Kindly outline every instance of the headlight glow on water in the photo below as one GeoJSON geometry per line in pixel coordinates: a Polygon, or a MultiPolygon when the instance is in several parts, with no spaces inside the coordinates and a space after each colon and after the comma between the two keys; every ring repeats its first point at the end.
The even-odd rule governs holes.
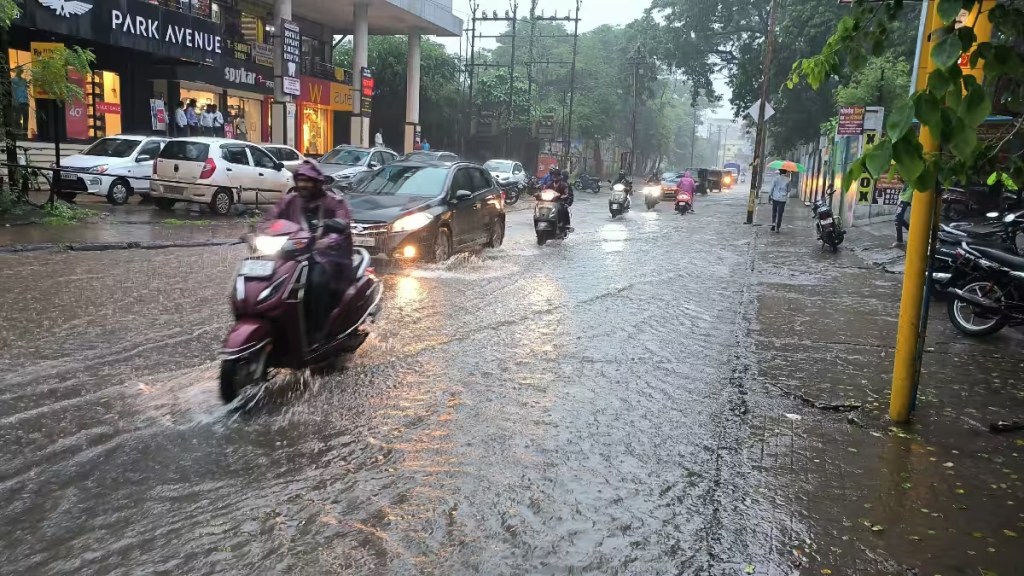
{"type": "Polygon", "coordinates": [[[253,240],[253,245],[257,252],[262,255],[267,255],[276,254],[284,245],[287,242],[288,236],[273,236],[261,235],[255,237],[253,240]]]}
{"type": "Polygon", "coordinates": [[[408,232],[417,230],[427,225],[433,220],[433,216],[424,212],[418,212],[400,218],[393,223],[391,227],[392,232],[408,232]]]}

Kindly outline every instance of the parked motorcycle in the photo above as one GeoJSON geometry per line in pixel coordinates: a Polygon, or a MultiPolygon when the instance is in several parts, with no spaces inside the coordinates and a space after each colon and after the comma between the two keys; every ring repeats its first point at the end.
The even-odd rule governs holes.
{"type": "Polygon", "coordinates": [[[846,232],[843,228],[841,217],[834,215],[831,206],[831,201],[835,191],[830,191],[827,196],[829,200],[827,203],[820,199],[814,200],[811,207],[817,233],[817,239],[821,241],[823,246],[830,246],[834,254],[838,251],[838,247],[844,240],[846,232]]]}
{"type": "Polygon", "coordinates": [[[575,181],[573,184],[573,188],[577,190],[587,190],[593,193],[599,193],[601,189],[600,179],[591,178],[586,174],[581,174],[575,181]]]}
{"type": "Polygon", "coordinates": [[[952,220],[960,220],[970,215],[977,208],[975,202],[965,189],[957,187],[946,187],[942,193],[942,217],[952,220]]]}
{"type": "Polygon", "coordinates": [[[662,194],[662,190],[660,186],[648,186],[643,189],[645,204],[648,210],[652,210],[659,202],[662,194]]]}
{"type": "Polygon", "coordinates": [[[538,245],[544,246],[547,241],[555,239],[565,239],[573,229],[567,226],[560,220],[559,215],[561,204],[565,202],[555,190],[545,189],[535,195],[536,201],[534,213],[534,225],[538,245]]]}
{"type": "Polygon", "coordinates": [[[972,337],[982,337],[994,334],[1006,327],[1024,325],[1024,259],[1016,255],[990,248],[964,243],[956,252],[956,265],[954,276],[970,277],[970,281],[962,283],[961,287],[951,287],[948,291],[953,297],[947,304],[947,311],[951,322],[958,331],[972,337]]]}
{"type": "Polygon", "coordinates": [[[510,178],[498,180],[498,185],[502,191],[504,196],[505,205],[513,205],[517,203],[520,197],[522,190],[522,184],[510,178]]]}
{"type": "Polygon", "coordinates": [[[952,278],[955,269],[956,251],[965,242],[1014,254],[1020,255],[1017,239],[1024,225],[1024,210],[1002,216],[996,212],[987,213],[990,222],[977,226],[959,226],[955,227],[939,223],[938,241],[932,264],[932,276],[934,288],[941,292],[963,281],[952,278]]]}
{"type": "MultiPolygon", "coordinates": [[[[314,239],[310,232],[290,221],[274,220],[264,225],[249,241],[253,255],[243,260],[236,277],[231,297],[235,321],[225,338],[221,351],[220,392],[225,404],[233,401],[244,388],[265,382],[270,369],[279,368],[297,370],[328,367],[343,353],[355,352],[367,338],[367,325],[374,320],[379,311],[383,289],[372,268],[369,254],[359,247],[354,250],[355,279],[338,301],[337,306],[327,319],[323,334],[311,339],[307,331],[306,290],[314,239]]],[[[348,234],[348,224],[342,220],[324,221],[325,231],[341,234],[348,234]]]]}
{"type": "Polygon", "coordinates": [[[692,210],[693,198],[690,192],[683,190],[679,190],[676,192],[675,203],[675,211],[681,215],[683,215],[692,210]]]}
{"type": "Polygon", "coordinates": [[[621,183],[614,185],[609,200],[609,208],[612,218],[622,215],[630,210],[630,201],[626,186],[621,183]]]}

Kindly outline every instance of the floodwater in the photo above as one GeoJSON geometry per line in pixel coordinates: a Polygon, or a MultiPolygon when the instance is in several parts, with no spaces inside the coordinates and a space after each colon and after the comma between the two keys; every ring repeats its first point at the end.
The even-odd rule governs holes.
{"type": "Polygon", "coordinates": [[[574,210],[575,233],[567,241],[536,247],[529,211],[511,213],[505,247],[438,265],[420,265],[387,272],[385,308],[372,336],[341,373],[318,378],[300,375],[275,381],[258,407],[242,413],[226,410],[218,400],[216,351],[229,323],[228,290],[241,247],[10,256],[0,261],[0,351],[0,574],[739,574],[755,566],[758,574],[793,574],[793,545],[811,538],[797,502],[779,496],[801,491],[814,472],[794,474],[785,447],[787,433],[765,424],[761,412],[783,413],[782,400],[750,385],[755,371],[747,329],[755,307],[752,236],[740,222],[745,200],[740,191],[697,199],[698,214],[679,217],[665,204],[610,220],[604,197],[581,197],[574,210]]]}

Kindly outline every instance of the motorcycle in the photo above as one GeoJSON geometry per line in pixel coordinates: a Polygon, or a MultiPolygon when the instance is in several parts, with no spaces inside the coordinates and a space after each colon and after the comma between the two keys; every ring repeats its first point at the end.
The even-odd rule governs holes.
{"type": "Polygon", "coordinates": [[[835,191],[829,191],[828,196],[829,202],[827,203],[820,199],[814,200],[811,206],[812,212],[812,216],[815,220],[815,224],[817,235],[817,239],[823,243],[822,247],[829,245],[834,253],[838,251],[838,247],[844,240],[846,232],[843,228],[841,217],[834,215],[831,206],[831,201],[835,191]]]}
{"type": "Polygon", "coordinates": [[[991,220],[985,225],[970,227],[955,227],[939,223],[938,242],[932,263],[932,272],[933,286],[940,292],[945,291],[951,286],[957,285],[958,280],[952,278],[956,261],[955,252],[965,242],[1014,254],[1021,255],[1017,243],[1017,238],[1024,226],[1024,210],[1002,216],[997,212],[991,212],[985,215],[991,220]],[[996,223],[995,227],[990,225],[996,223]]]}
{"type": "Polygon", "coordinates": [[[543,246],[548,241],[554,239],[565,239],[573,229],[564,224],[559,217],[561,205],[564,201],[554,189],[545,189],[535,195],[536,201],[534,213],[534,225],[538,245],[543,246]]]}
{"type": "Polygon", "coordinates": [[[675,203],[675,211],[681,215],[684,215],[692,209],[693,198],[690,192],[684,190],[680,190],[676,192],[675,203]]]}
{"type": "Polygon", "coordinates": [[[648,210],[652,210],[659,203],[662,190],[660,186],[648,186],[643,189],[645,204],[648,210]]]}
{"type": "Polygon", "coordinates": [[[573,188],[577,190],[587,190],[593,193],[599,193],[601,189],[600,179],[591,178],[585,174],[581,174],[575,181],[573,184],[573,188]]]}
{"type": "Polygon", "coordinates": [[[609,208],[612,218],[619,216],[630,210],[630,200],[627,192],[627,188],[624,184],[620,183],[614,185],[609,200],[609,208]]]}
{"type": "Polygon", "coordinates": [[[498,184],[503,193],[505,204],[510,206],[516,204],[520,198],[520,195],[522,191],[521,184],[509,178],[510,179],[505,179],[499,180],[498,184]]]}
{"type": "Polygon", "coordinates": [[[969,278],[958,287],[949,288],[948,292],[953,296],[947,304],[947,312],[953,326],[963,334],[974,337],[985,337],[996,333],[1008,326],[1024,326],[1024,258],[994,249],[965,243],[956,252],[956,267],[953,277],[969,278]]]}
{"type": "MultiPolygon", "coordinates": [[[[315,240],[309,231],[290,221],[275,220],[265,224],[248,241],[252,254],[242,262],[235,279],[231,302],[235,320],[222,345],[219,383],[221,396],[225,403],[230,403],[247,387],[266,382],[269,369],[319,369],[331,366],[341,354],[355,352],[368,337],[367,326],[379,313],[383,289],[371,266],[370,254],[361,248],[355,248],[353,256],[354,280],[341,296],[326,322],[323,334],[311,337],[306,328],[307,313],[305,300],[308,274],[315,240]]],[[[342,220],[330,220],[322,223],[327,233],[348,234],[348,224],[342,220]]]]}

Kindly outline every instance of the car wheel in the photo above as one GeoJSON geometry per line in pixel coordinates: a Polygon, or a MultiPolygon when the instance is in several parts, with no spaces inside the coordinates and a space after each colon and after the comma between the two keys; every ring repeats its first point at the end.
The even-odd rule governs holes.
{"type": "Polygon", "coordinates": [[[489,241],[488,239],[487,247],[492,248],[499,248],[503,243],[505,232],[505,218],[498,217],[491,222],[489,241]]]}
{"type": "Polygon", "coordinates": [[[445,261],[451,256],[452,244],[451,234],[448,229],[441,227],[438,231],[434,244],[433,251],[433,262],[440,263],[445,261]]]}
{"type": "Polygon", "coordinates": [[[176,201],[172,199],[164,198],[154,198],[153,200],[154,204],[158,210],[165,211],[171,211],[175,207],[176,201]]]}
{"type": "Polygon", "coordinates": [[[128,200],[132,193],[131,187],[127,180],[122,179],[118,179],[111,184],[106,197],[109,203],[113,205],[118,206],[125,204],[128,200]]]}
{"type": "Polygon", "coordinates": [[[211,211],[215,214],[221,216],[225,216],[229,215],[233,201],[231,191],[224,189],[219,189],[212,196],[209,206],[211,211]]]}

